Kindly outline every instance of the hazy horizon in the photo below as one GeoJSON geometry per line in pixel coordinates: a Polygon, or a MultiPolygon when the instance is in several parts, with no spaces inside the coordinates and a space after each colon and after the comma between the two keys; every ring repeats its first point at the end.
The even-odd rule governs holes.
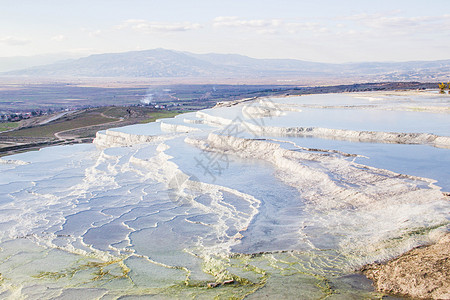
{"type": "Polygon", "coordinates": [[[367,1],[299,1],[285,0],[276,2],[251,0],[243,2],[233,1],[181,1],[171,0],[162,2],[135,0],[125,2],[100,0],[95,2],[83,0],[72,3],[46,0],[36,2],[4,0],[0,17],[0,57],[30,56],[65,53],[79,57],[102,53],[115,53],[160,48],[197,53],[239,54],[255,58],[278,58],[330,63],[427,61],[449,59],[450,47],[446,38],[450,33],[450,14],[440,9],[448,4],[445,0],[417,1],[379,1],[375,4],[367,1]]]}
{"type": "MultiPolygon", "coordinates": [[[[238,55],[256,59],[269,59],[292,60],[298,60],[308,62],[327,63],[323,61],[301,59],[289,57],[262,57],[258,58],[250,55],[245,55],[240,53],[226,52],[217,52],[203,51],[205,52],[197,51],[199,52],[164,48],[159,47],[157,48],[152,48],[136,50],[113,51],[107,52],[99,52],[83,54],[78,53],[66,52],[53,52],[31,55],[5,56],[0,56],[0,59],[41,58],[56,57],[60,60],[85,58],[92,55],[113,54],[117,54],[131,52],[148,51],[160,49],[165,50],[184,53],[188,53],[202,55],[214,54],[227,55],[238,55]]],[[[369,63],[400,63],[404,62],[425,61],[431,61],[450,60],[450,55],[449,58],[437,59],[420,59],[398,60],[384,60],[352,61],[348,61],[336,62],[333,64],[369,63]]],[[[334,63],[330,62],[332,64],[334,63]]]]}

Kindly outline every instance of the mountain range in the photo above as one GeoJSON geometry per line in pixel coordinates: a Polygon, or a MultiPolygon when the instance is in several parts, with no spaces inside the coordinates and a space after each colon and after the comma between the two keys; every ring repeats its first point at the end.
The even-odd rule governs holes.
{"type": "Polygon", "coordinates": [[[67,59],[59,62],[17,70],[0,73],[4,76],[55,77],[120,77],[143,78],[246,78],[250,77],[261,78],[290,78],[294,79],[305,78],[361,78],[373,80],[395,81],[410,80],[429,81],[448,80],[450,76],[450,60],[397,62],[370,62],[337,64],[313,62],[290,59],[258,59],[236,54],[198,54],[162,49],[151,49],[153,50],[136,51],[117,53],[97,54],[75,59],[67,59]]]}

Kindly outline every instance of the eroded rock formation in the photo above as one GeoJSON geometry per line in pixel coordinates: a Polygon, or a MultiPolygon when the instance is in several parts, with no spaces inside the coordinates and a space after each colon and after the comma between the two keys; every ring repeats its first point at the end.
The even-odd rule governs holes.
{"type": "Polygon", "coordinates": [[[416,298],[429,299],[450,299],[450,234],[447,234],[439,243],[425,247],[415,248],[401,256],[384,264],[371,264],[364,267],[362,271],[368,278],[373,280],[375,288],[379,291],[391,294],[403,295],[416,298]]]}

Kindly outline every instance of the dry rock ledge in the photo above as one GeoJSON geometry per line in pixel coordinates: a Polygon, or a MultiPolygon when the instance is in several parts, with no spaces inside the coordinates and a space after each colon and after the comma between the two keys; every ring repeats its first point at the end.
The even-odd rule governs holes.
{"type": "Polygon", "coordinates": [[[379,291],[385,293],[410,297],[418,299],[450,299],[450,234],[447,234],[436,244],[424,247],[415,248],[397,258],[382,264],[375,263],[364,266],[361,270],[366,277],[373,280],[375,288],[379,291]]]}

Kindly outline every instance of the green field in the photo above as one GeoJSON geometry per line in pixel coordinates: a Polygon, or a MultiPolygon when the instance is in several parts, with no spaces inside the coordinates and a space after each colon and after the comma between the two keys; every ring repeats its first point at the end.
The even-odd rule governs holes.
{"type": "Polygon", "coordinates": [[[8,132],[4,134],[5,136],[16,137],[54,137],[54,134],[58,132],[84,127],[108,123],[118,120],[116,118],[104,117],[98,112],[87,112],[79,115],[67,118],[64,118],[57,122],[35,127],[29,128],[20,129],[16,131],[8,132]]]}
{"type": "MultiPolygon", "coordinates": [[[[83,137],[91,136],[95,136],[96,127],[88,128],[97,125],[106,125],[110,127],[117,127],[131,124],[152,122],[161,118],[170,118],[182,113],[179,111],[168,111],[158,110],[148,107],[100,107],[102,108],[89,109],[65,116],[53,122],[44,125],[20,129],[13,131],[3,133],[2,135],[7,137],[54,138],[56,133],[71,130],[82,129],[82,131],[78,130],[76,135],[83,137]]],[[[7,126],[13,126],[17,127],[19,123],[0,123],[5,126],[3,131],[13,128],[7,126]]]]}
{"type": "Polygon", "coordinates": [[[151,113],[150,118],[147,119],[142,121],[141,123],[146,123],[153,122],[158,119],[166,118],[170,118],[174,117],[179,114],[184,113],[180,111],[162,111],[160,112],[151,113]]]}
{"type": "Polygon", "coordinates": [[[7,122],[5,123],[0,123],[0,132],[1,132],[16,128],[19,126],[19,122],[7,122]]]}

